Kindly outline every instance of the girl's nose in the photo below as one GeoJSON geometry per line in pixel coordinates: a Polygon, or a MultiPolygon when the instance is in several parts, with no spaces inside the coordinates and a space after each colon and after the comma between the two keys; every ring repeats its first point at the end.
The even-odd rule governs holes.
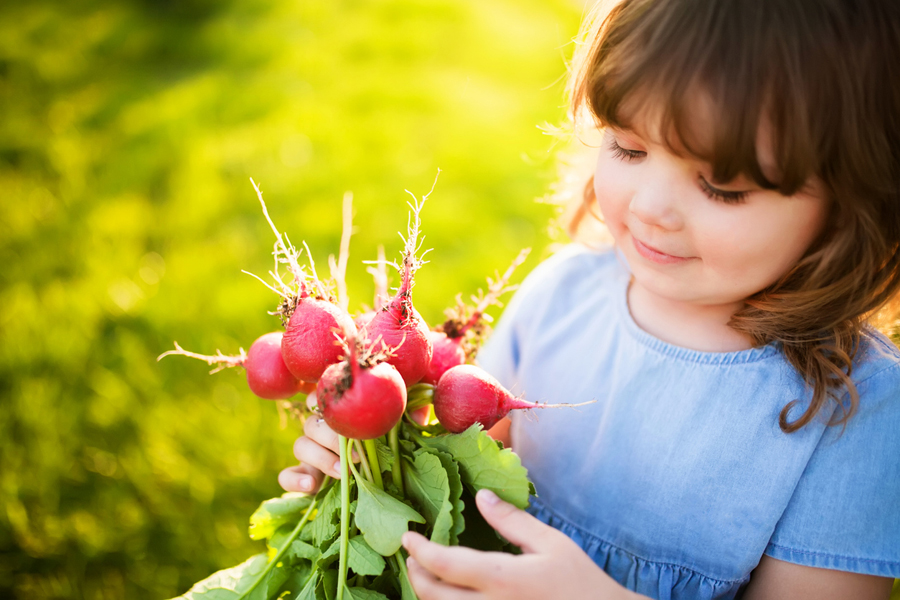
{"type": "Polygon", "coordinates": [[[675,200],[678,193],[676,186],[659,181],[646,181],[637,188],[631,198],[629,209],[642,223],[648,226],[655,226],[665,230],[674,231],[680,230],[684,224],[683,218],[675,200]]]}

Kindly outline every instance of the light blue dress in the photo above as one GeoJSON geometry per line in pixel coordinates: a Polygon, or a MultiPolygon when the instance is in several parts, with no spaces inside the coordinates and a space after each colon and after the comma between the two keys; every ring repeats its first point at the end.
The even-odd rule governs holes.
{"type": "Polygon", "coordinates": [[[571,245],[543,263],[523,282],[477,361],[513,392],[542,403],[597,401],[581,408],[551,408],[513,415],[512,442],[537,487],[529,512],[573,538],[609,575],[628,588],[653,598],[698,600],[735,598],[764,554],[790,563],[900,578],[900,352],[885,336],[868,330],[852,375],[861,396],[859,410],[844,429],[824,425],[829,413],[791,435],[781,432],[777,415],[791,400],[800,399],[794,418],[805,408],[812,393],[781,355],[777,344],[743,351],[720,353],[700,352],[668,344],[642,331],[630,317],[626,296],[629,273],[621,256],[612,251],[598,252],[571,245]]]}

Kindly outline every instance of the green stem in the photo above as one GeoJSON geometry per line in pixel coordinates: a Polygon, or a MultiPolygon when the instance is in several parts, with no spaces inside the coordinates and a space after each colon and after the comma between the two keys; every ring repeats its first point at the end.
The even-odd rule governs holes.
{"type": "Polygon", "coordinates": [[[340,523],[341,527],[338,583],[336,600],[343,600],[343,592],[346,587],[347,571],[347,563],[349,536],[350,474],[349,470],[348,441],[345,436],[339,436],[339,452],[341,467],[341,518],[340,523]]]}
{"type": "Polygon", "coordinates": [[[271,570],[280,560],[306,524],[316,507],[319,495],[324,491],[330,481],[330,477],[326,475],[323,480],[319,493],[312,501],[304,513],[300,521],[285,541],[275,556],[270,560],[265,569],[257,578],[253,583],[237,600],[244,600],[249,595],[268,574],[271,570]]]}
{"type": "Polygon", "coordinates": [[[400,575],[400,580],[401,588],[405,586],[412,595],[412,600],[418,600],[418,598],[409,579],[408,572],[405,561],[399,549],[393,556],[396,562],[400,575]]]}
{"type": "Polygon", "coordinates": [[[378,488],[383,490],[384,488],[380,464],[377,452],[377,447],[375,441],[370,439],[364,442],[365,447],[375,484],[378,488]]]}
{"type": "Polygon", "coordinates": [[[362,442],[356,438],[353,442],[357,452],[360,458],[360,462],[366,475],[366,477],[369,481],[373,481],[373,475],[368,462],[365,458],[362,442]]]}
{"type": "Polygon", "coordinates": [[[402,475],[402,464],[399,446],[398,432],[402,421],[396,424],[391,430],[389,434],[389,441],[390,447],[393,453],[392,474],[393,483],[398,490],[401,496],[405,496],[402,475]]]}

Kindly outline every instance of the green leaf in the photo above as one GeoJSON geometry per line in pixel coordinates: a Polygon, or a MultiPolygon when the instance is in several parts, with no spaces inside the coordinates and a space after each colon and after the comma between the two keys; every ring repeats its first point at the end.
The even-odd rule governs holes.
{"type": "Polygon", "coordinates": [[[297,523],[312,501],[312,496],[304,494],[290,492],[284,494],[279,498],[270,499],[263,502],[250,518],[249,534],[252,540],[259,540],[269,538],[281,526],[287,523],[297,523]]]}
{"type": "MultiPolygon", "coordinates": [[[[205,580],[197,583],[185,594],[174,600],[235,600],[249,588],[260,574],[265,570],[268,561],[265,554],[260,554],[252,557],[240,565],[216,572],[205,580]]],[[[289,569],[276,566],[270,571],[265,580],[260,583],[247,598],[251,600],[265,600],[276,593],[289,577],[289,569]]]]}
{"type": "Polygon", "coordinates": [[[476,424],[459,434],[451,434],[427,438],[418,438],[419,444],[446,452],[452,455],[459,465],[463,482],[472,489],[473,494],[483,488],[491,489],[502,499],[522,509],[528,506],[529,493],[532,487],[527,477],[527,471],[521,464],[520,458],[509,449],[501,450],[494,441],[482,429],[481,424],[476,424]]]}
{"type": "Polygon", "coordinates": [[[339,537],[332,542],[332,543],[325,552],[322,552],[316,563],[318,569],[324,571],[333,563],[339,559],[340,549],[340,539],[339,537]]]}
{"type": "Polygon", "coordinates": [[[249,587],[260,573],[265,569],[267,562],[266,554],[258,554],[237,566],[219,571],[192,586],[190,590],[183,595],[173,600],[234,600],[249,587]]]}
{"type": "Polygon", "coordinates": [[[444,545],[450,545],[450,532],[453,528],[452,504],[450,500],[450,486],[448,476],[438,457],[423,450],[416,453],[414,462],[407,462],[403,472],[406,494],[420,510],[426,521],[432,528],[431,540],[444,545]]]}
{"type": "Polygon", "coordinates": [[[378,459],[382,471],[389,471],[390,467],[393,462],[394,455],[389,445],[383,442],[380,439],[376,439],[375,442],[378,459]]]}
{"type": "Polygon", "coordinates": [[[350,587],[345,590],[349,593],[349,600],[389,600],[388,597],[376,591],[370,590],[360,587],[350,587]]]}
{"type": "MultiPolygon", "coordinates": [[[[314,573],[310,565],[303,563],[301,565],[292,567],[288,571],[288,575],[286,581],[278,591],[279,597],[287,593],[286,600],[296,600],[299,598],[303,598],[302,593],[307,586],[314,573]]],[[[314,592],[314,586],[310,589],[314,592]]]]}
{"type": "Polygon", "coordinates": [[[355,521],[369,546],[383,556],[393,555],[401,546],[401,537],[408,529],[408,521],[424,523],[425,519],[416,511],[363,479],[358,479],[359,495],[355,521]]]}
{"type": "Polygon", "coordinates": [[[447,475],[450,489],[450,495],[449,499],[452,505],[452,511],[451,513],[453,525],[450,531],[450,545],[459,545],[458,537],[465,529],[465,520],[463,516],[465,505],[461,499],[463,492],[463,486],[460,473],[459,466],[450,454],[433,448],[423,448],[422,450],[430,453],[438,457],[447,475]]]}
{"type": "Polygon", "coordinates": [[[306,559],[314,563],[319,559],[322,553],[318,548],[310,544],[300,540],[295,540],[291,545],[290,549],[286,552],[285,559],[292,560],[306,559]]]}
{"type": "MultiPolygon", "coordinates": [[[[316,591],[321,575],[320,571],[316,570],[313,570],[302,583],[302,587],[298,590],[290,589],[293,595],[289,595],[287,600],[316,600],[316,591]]],[[[286,585],[284,589],[289,589],[286,585]]]]}
{"type": "Polygon", "coordinates": [[[386,565],[383,557],[372,549],[366,542],[363,536],[357,535],[349,539],[348,556],[348,565],[357,575],[370,576],[379,576],[384,570],[386,565]]]}
{"type": "Polygon", "coordinates": [[[337,583],[338,579],[338,574],[337,569],[330,569],[323,572],[320,588],[326,600],[334,600],[336,596],[337,583]]]}
{"type": "Polygon", "coordinates": [[[312,541],[317,547],[321,548],[337,534],[337,527],[336,522],[338,509],[340,508],[339,485],[333,485],[321,501],[321,503],[317,508],[317,512],[315,517],[308,526],[312,534],[312,541]]]}

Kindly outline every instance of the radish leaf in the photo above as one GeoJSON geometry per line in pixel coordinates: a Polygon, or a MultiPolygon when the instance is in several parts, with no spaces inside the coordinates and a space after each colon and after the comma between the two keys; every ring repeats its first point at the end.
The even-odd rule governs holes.
{"type": "Polygon", "coordinates": [[[250,518],[249,535],[252,540],[259,540],[271,537],[280,526],[286,523],[298,521],[313,499],[307,494],[289,492],[284,494],[279,498],[274,498],[263,502],[250,518]]]}
{"type": "Polygon", "coordinates": [[[384,570],[386,565],[383,557],[373,550],[366,542],[363,536],[357,535],[349,539],[349,546],[348,565],[357,575],[372,576],[379,576],[384,570]]]}
{"type": "Polygon", "coordinates": [[[453,505],[450,499],[450,488],[448,476],[438,457],[420,449],[416,454],[414,462],[407,463],[403,471],[404,483],[407,495],[419,509],[432,529],[431,540],[442,545],[450,545],[450,532],[453,527],[453,505]]]}
{"type": "Polygon", "coordinates": [[[358,479],[359,496],[355,522],[359,528],[370,547],[383,556],[393,555],[401,547],[401,537],[408,529],[408,522],[425,523],[425,519],[415,510],[363,479],[358,479]]]}
{"type": "Polygon", "coordinates": [[[458,462],[463,482],[472,490],[473,496],[479,489],[486,488],[491,489],[502,499],[522,509],[527,508],[529,495],[532,487],[527,477],[527,471],[521,464],[520,458],[509,449],[501,450],[490,436],[482,430],[482,426],[476,423],[460,434],[439,436],[418,439],[422,445],[447,452],[458,462]]]}

